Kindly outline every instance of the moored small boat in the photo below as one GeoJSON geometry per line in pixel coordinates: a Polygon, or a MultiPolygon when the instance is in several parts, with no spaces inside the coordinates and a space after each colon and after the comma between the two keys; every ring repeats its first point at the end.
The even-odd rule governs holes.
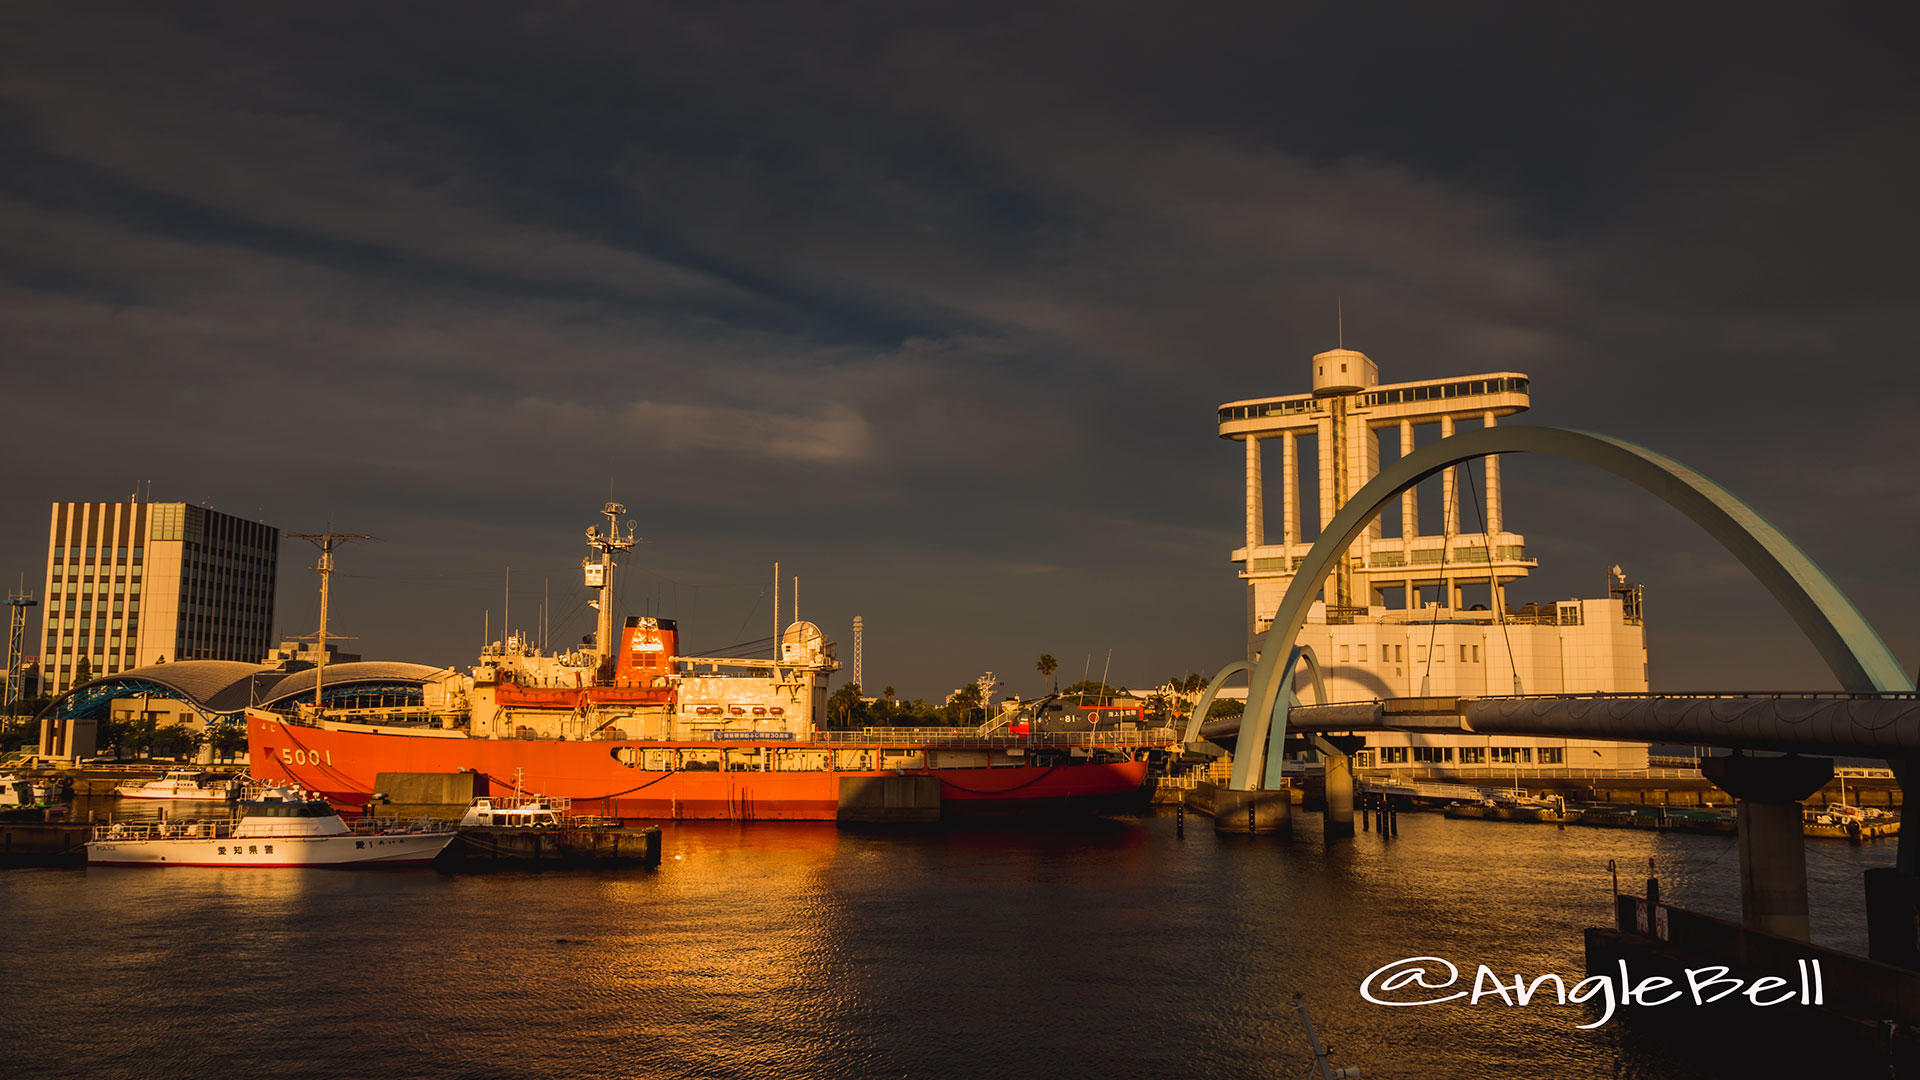
{"type": "Polygon", "coordinates": [[[568,800],[535,795],[499,797],[479,797],[474,799],[459,824],[463,827],[524,828],[556,828],[562,825],[561,816],[568,808],[568,800]]]}
{"type": "Polygon", "coordinates": [[[34,779],[11,774],[0,775],[0,820],[40,821],[63,816],[68,812],[61,799],[67,793],[58,780],[34,779]]]}
{"type": "Polygon", "coordinates": [[[1857,842],[1862,840],[1898,836],[1900,827],[1900,817],[1888,811],[1876,808],[1862,808],[1843,803],[1830,803],[1819,809],[1807,808],[1803,809],[1803,832],[1807,837],[1844,838],[1857,842]]]}
{"type": "Polygon", "coordinates": [[[391,867],[427,865],[439,854],[455,836],[456,826],[448,821],[393,822],[347,824],[328,802],[289,788],[273,788],[241,801],[235,818],[220,821],[118,822],[96,826],[87,848],[89,865],[275,867],[391,867]]]}
{"type": "Polygon", "coordinates": [[[129,783],[116,786],[115,791],[121,798],[214,801],[226,800],[235,797],[236,788],[232,780],[216,780],[210,772],[194,769],[176,769],[169,771],[162,777],[140,784],[129,783]]]}

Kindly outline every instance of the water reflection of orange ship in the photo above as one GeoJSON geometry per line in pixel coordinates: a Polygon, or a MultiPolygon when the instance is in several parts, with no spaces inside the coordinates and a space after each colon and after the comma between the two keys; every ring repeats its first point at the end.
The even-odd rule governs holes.
{"type": "Polygon", "coordinates": [[[469,678],[452,674],[435,692],[466,707],[437,717],[284,715],[254,709],[247,714],[252,770],[262,780],[295,782],[349,805],[374,799],[383,773],[478,773],[484,793],[509,793],[523,774],[524,790],[572,800],[578,811],[628,819],[834,820],[850,790],[888,807],[905,791],[923,811],[929,799],[924,781],[878,787],[868,782],[908,776],[934,779],[942,816],[967,817],[1117,808],[1141,800],[1151,753],[1170,742],[1173,732],[1114,722],[1109,731],[1057,729],[1038,723],[1015,734],[1012,714],[978,728],[823,730],[814,719],[825,714],[827,678],[839,665],[818,627],[796,619],[779,638],[772,658],[682,656],[674,619],[630,616],[616,635],[611,607],[612,552],[630,549],[634,537],[619,534],[620,505],[608,503],[609,534],[587,531],[601,558],[584,562],[587,587],[597,590],[598,625],[590,646],[552,654],[515,635],[485,647],[469,678]]]}

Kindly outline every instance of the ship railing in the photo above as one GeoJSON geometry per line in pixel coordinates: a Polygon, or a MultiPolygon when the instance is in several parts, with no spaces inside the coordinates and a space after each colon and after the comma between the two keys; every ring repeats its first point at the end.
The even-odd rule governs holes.
{"type": "Polygon", "coordinates": [[[990,748],[1121,747],[1166,745],[1177,741],[1178,734],[1171,726],[1111,731],[1057,731],[1016,735],[1003,730],[983,735],[972,729],[932,728],[867,728],[850,731],[821,730],[796,745],[825,744],[840,746],[933,746],[939,748],[990,748]]]}
{"type": "Polygon", "coordinates": [[[416,818],[389,818],[383,817],[378,819],[366,818],[347,826],[350,835],[443,834],[457,831],[459,823],[452,819],[420,817],[416,818]]]}
{"type": "Polygon", "coordinates": [[[96,824],[92,831],[92,838],[97,841],[125,841],[167,839],[224,839],[229,837],[235,823],[229,820],[191,821],[164,821],[143,820],[139,821],[118,821],[96,824]]]}
{"type": "Polygon", "coordinates": [[[484,796],[493,810],[549,809],[559,812],[570,810],[572,805],[572,798],[547,796],[531,793],[484,796]]]}

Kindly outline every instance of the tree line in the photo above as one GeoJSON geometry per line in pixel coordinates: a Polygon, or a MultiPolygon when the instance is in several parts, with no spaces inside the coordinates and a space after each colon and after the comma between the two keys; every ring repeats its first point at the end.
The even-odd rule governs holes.
{"type": "MultiPolygon", "coordinates": [[[[886,685],[878,696],[869,701],[859,683],[846,683],[830,694],[821,726],[841,730],[869,727],[925,727],[978,725],[990,718],[992,702],[984,700],[980,684],[971,682],[957,689],[941,704],[899,698],[894,687],[886,685]]],[[[1141,703],[1150,722],[1171,726],[1184,722],[1208,683],[1206,677],[1192,672],[1172,678],[1141,697],[1100,680],[1084,680],[1060,689],[1052,677],[1060,665],[1051,654],[1041,654],[1034,667],[1041,677],[1043,694],[1052,693],[1077,706],[1141,703]]],[[[1239,700],[1219,699],[1209,708],[1209,718],[1238,715],[1243,708],[1239,700]]]]}

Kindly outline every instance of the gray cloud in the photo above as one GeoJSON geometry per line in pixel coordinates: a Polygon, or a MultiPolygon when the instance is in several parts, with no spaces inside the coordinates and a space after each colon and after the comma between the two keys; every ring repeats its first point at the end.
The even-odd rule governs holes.
{"type": "MultiPolygon", "coordinates": [[[[1238,542],[1238,461],[1210,423],[1218,402],[1303,389],[1308,355],[1332,344],[1334,298],[1345,298],[1347,334],[1395,379],[1512,368],[1535,376],[1535,421],[1612,431],[1673,454],[1744,494],[1833,570],[1903,657],[1920,654],[1905,540],[1920,524],[1913,475],[1914,215],[1905,209],[1916,95],[1890,26],[1824,13],[1792,26],[1755,16],[1726,47],[1724,26],[1669,13],[1657,38],[1617,19],[1456,9],[1366,13],[1046,7],[771,9],[576,5],[533,12],[468,4],[378,11],[11,11],[0,26],[0,354],[27,468],[8,490],[0,556],[35,580],[46,501],[122,497],[137,483],[302,529],[327,519],[384,537],[349,556],[363,580],[340,600],[366,652],[447,663],[470,655],[502,567],[571,596],[577,533],[612,483],[647,533],[627,599],[673,607],[705,645],[765,633],[770,562],[802,568],[810,612],[839,637],[856,610],[869,621],[868,679],[934,699],[983,668],[1023,672],[1037,653],[1113,655],[1118,681],[1139,683],[1237,655],[1243,601],[1224,554],[1238,542]]],[[[1569,468],[1530,462],[1509,469],[1510,519],[1543,559],[1536,598],[1594,592],[1597,566],[1623,561],[1649,582],[1657,684],[1827,684],[1814,657],[1720,554],[1645,498],[1569,468]]],[[[309,581],[283,580],[282,629],[306,630],[309,581]]]]}

